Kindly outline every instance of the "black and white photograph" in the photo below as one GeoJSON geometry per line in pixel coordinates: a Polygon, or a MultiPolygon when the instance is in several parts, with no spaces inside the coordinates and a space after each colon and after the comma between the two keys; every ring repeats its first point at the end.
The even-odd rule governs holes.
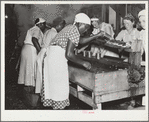
{"type": "Polygon", "coordinates": [[[1,4],[1,75],[1,102],[2,120],[16,120],[20,121],[31,120],[45,121],[56,120],[118,120],[148,120],[148,34],[148,1],[67,1],[3,1],[1,4]]]}

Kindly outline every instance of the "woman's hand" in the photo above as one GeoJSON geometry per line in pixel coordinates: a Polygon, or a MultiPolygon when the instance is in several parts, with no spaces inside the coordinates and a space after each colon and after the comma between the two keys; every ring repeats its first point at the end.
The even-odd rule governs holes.
{"type": "Polygon", "coordinates": [[[88,62],[84,62],[83,65],[85,68],[89,70],[90,68],[91,70],[91,64],[88,62]]]}
{"type": "Polygon", "coordinates": [[[38,39],[34,37],[32,37],[32,42],[37,51],[37,54],[40,52],[41,48],[38,42],[38,39]]]}

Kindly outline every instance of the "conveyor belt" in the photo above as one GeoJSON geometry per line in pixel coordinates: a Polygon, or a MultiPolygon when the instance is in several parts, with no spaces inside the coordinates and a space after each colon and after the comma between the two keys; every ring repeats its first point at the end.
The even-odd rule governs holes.
{"type": "MultiPolygon", "coordinates": [[[[90,62],[92,66],[90,70],[88,71],[95,73],[107,72],[120,70],[121,69],[127,69],[129,66],[129,64],[122,61],[123,60],[118,58],[108,57],[102,58],[99,60],[92,58],[83,57],[79,55],[78,56],[78,57],[86,61],[90,62]]],[[[69,61],[68,64],[77,68],[77,67],[82,69],[86,69],[82,66],[79,66],[79,65],[73,62],[69,61]]]]}

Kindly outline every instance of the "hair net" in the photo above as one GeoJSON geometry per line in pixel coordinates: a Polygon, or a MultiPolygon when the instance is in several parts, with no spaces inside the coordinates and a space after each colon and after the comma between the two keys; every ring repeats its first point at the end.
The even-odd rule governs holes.
{"type": "Polygon", "coordinates": [[[95,18],[91,18],[91,21],[98,21],[100,19],[93,17],[95,18]]]}

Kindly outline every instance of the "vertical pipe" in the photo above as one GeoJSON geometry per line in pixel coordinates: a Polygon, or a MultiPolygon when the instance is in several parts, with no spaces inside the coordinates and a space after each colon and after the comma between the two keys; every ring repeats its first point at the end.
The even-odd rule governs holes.
{"type": "Polygon", "coordinates": [[[127,14],[127,5],[126,3],[125,10],[125,17],[127,14]]]}
{"type": "Polygon", "coordinates": [[[119,9],[119,5],[116,5],[116,35],[119,33],[120,29],[120,20],[119,9]]]}
{"type": "Polygon", "coordinates": [[[106,21],[105,22],[109,23],[109,5],[106,5],[106,21]]]}
{"type": "Polygon", "coordinates": [[[103,4],[102,7],[102,21],[105,22],[106,18],[105,20],[106,14],[105,16],[106,9],[106,5],[103,4]]]}

